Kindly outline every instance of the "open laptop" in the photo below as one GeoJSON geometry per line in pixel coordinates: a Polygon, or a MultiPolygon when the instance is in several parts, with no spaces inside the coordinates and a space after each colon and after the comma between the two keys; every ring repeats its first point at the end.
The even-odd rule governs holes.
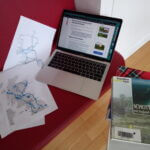
{"type": "Polygon", "coordinates": [[[58,41],[56,50],[54,51],[52,55],[49,59],[46,64],[40,71],[37,75],[37,80],[74,93],[96,100],[97,100],[99,96],[109,68],[119,32],[123,20],[117,18],[113,18],[89,14],[67,10],[64,10],[62,17],[59,33],[58,41]]]}

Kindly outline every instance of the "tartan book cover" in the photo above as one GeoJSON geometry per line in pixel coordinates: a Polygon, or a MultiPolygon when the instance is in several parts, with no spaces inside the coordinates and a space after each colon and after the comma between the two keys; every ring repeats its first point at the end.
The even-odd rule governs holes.
{"type": "Polygon", "coordinates": [[[150,72],[140,70],[131,68],[125,66],[121,66],[117,69],[116,76],[125,77],[135,78],[148,79],[149,81],[150,77],[150,72]]]}

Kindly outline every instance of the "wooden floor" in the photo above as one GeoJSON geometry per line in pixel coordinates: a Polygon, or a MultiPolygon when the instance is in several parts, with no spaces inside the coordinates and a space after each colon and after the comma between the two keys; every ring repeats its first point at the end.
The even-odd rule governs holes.
{"type": "MultiPolygon", "coordinates": [[[[109,125],[109,121],[105,119],[107,108],[110,98],[110,90],[108,90],[104,95],[87,110],[65,129],[56,137],[48,144],[41,150],[106,150],[107,144],[108,131],[109,125]]],[[[126,66],[146,71],[150,71],[150,41],[146,44],[135,53],[126,60],[126,66]]]]}

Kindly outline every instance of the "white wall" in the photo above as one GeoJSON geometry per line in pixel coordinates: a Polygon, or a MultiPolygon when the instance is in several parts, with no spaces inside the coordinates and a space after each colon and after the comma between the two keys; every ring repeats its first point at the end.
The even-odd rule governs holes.
{"type": "Polygon", "coordinates": [[[100,0],[101,2],[99,3],[101,3],[100,7],[100,11],[99,14],[108,16],[112,16],[113,7],[114,3],[114,0],[100,0]]]}
{"type": "Polygon", "coordinates": [[[118,41],[117,43],[116,50],[120,52],[124,57],[125,58],[129,57],[132,54],[139,48],[143,45],[148,41],[150,40],[150,0],[101,0],[101,6],[100,13],[101,15],[105,15],[122,18],[123,19],[123,23],[118,41]],[[111,2],[111,6],[110,4],[111,2]]]}
{"type": "Polygon", "coordinates": [[[122,18],[123,20],[123,24],[121,30],[116,47],[116,50],[122,54],[125,59],[127,58],[148,41],[150,40],[150,0],[75,0],[76,7],[78,11],[81,11],[91,13],[104,15],[109,16],[122,18]]]}
{"type": "Polygon", "coordinates": [[[78,11],[85,12],[93,14],[99,14],[100,12],[100,4],[101,0],[74,0],[75,2],[76,10],[78,11]]]}

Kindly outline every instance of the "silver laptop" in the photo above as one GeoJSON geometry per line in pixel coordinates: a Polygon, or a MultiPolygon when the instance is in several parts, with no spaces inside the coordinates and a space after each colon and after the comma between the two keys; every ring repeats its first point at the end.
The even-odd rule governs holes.
{"type": "Polygon", "coordinates": [[[122,20],[117,18],[111,18],[102,16],[94,15],[78,12],[68,10],[64,10],[62,17],[57,45],[56,49],[45,65],[40,71],[37,75],[37,80],[71,92],[96,100],[98,99],[104,82],[109,69],[112,57],[122,22],[122,20]]]}

